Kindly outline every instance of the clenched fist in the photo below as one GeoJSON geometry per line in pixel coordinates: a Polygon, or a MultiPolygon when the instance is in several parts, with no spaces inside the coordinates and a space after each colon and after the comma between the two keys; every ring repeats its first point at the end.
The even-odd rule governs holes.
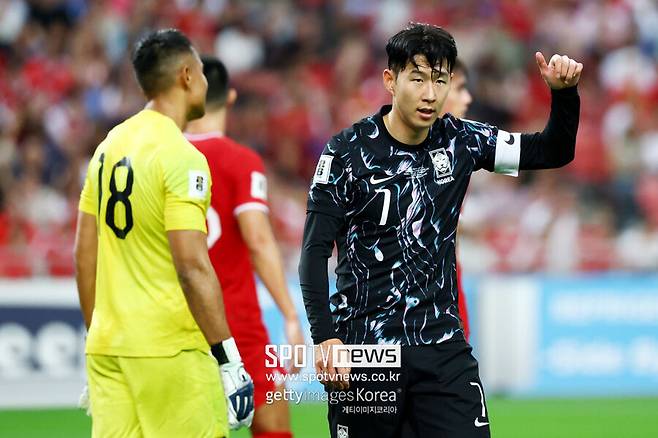
{"type": "Polygon", "coordinates": [[[579,63],[565,55],[553,55],[548,64],[541,52],[535,52],[536,61],[543,79],[551,89],[557,90],[574,86],[578,84],[583,68],[583,64],[579,63]]]}

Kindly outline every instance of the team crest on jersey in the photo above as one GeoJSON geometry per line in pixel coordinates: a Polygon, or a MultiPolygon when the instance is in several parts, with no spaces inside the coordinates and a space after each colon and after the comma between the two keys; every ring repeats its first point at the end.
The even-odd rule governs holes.
{"type": "Polygon", "coordinates": [[[447,153],[444,149],[438,149],[429,152],[435,171],[435,177],[440,181],[437,181],[441,184],[454,180],[452,177],[452,168],[451,164],[450,159],[447,153]]]}
{"type": "Polygon", "coordinates": [[[338,424],[337,427],[337,438],[349,438],[349,435],[348,426],[346,426],[338,424]]]}

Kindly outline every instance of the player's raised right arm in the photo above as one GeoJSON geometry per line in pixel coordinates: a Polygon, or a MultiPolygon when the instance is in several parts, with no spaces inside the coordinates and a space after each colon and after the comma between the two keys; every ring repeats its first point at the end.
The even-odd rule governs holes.
{"type": "Polygon", "coordinates": [[[477,167],[517,177],[519,170],[531,170],[559,168],[568,164],[575,158],[576,140],[580,114],[580,99],[577,89],[583,66],[567,56],[554,55],[548,64],[540,52],[536,52],[536,60],[542,77],[551,90],[551,111],[546,125],[542,132],[528,133],[512,133],[499,129],[494,130],[470,121],[463,121],[471,125],[468,130],[473,134],[470,149],[477,167]],[[491,134],[497,132],[495,136],[491,134]]]}

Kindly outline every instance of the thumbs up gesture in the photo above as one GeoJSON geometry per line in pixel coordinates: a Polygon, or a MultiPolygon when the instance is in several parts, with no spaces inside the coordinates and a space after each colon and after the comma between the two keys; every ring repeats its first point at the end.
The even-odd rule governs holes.
{"type": "Polygon", "coordinates": [[[553,55],[548,64],[541,52],[536,52],[535,57],[542,77],[548,86],[552,89],[556,90],[575,86],[579,81],[583,68],[583,64],[579,63],[565,55],[553,55]]]}

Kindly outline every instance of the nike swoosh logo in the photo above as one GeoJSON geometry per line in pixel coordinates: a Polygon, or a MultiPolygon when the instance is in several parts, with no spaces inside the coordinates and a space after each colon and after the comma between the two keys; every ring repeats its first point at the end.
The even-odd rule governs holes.
{"type": "Polygon", "coordinates": [[[395,175],[384,178],[378,179],[373,175],[372,177],[371,175],[370,182],[372,184],[379,184],[393,178],[398,175],[395,175]]]}
{"type": "Polygon", "coordinates": [[[475,428],[476,427],[482,427],[490,424],[488,423],[490,422],[480,422],[478,418],[477,417],[474,421],[475,428]]]}
{"type": "Polygon", "coordinates": [[[512,134],[513,133],[508,133],[509,137],[506,141],[505,139],[505,143],[511,146],[512,144],[513,146],[515,142],[514,137],[512,134]]]}

